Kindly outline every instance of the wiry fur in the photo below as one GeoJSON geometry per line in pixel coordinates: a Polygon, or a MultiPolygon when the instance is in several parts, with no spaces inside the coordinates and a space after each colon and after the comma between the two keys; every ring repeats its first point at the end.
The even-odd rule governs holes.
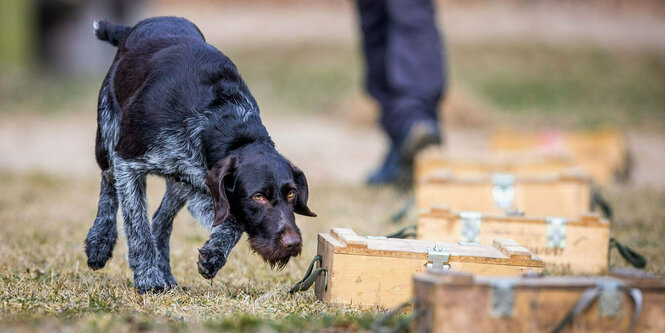
{"type": "Polygon", "coordinates": [[[279,154],[260,119],[258,106],[230,60],[206,42],[197,27],[185,19],[170,17],[146,19],[132,28],[97,20],[93,28],[97,37],[119,47],[118,53],[102,85],[98,103],[98,125],[96,141],[96,160],[102,171],[101,189],[97,217],[84,242],[89,266],[93,269],[101,269],[111,257],[117,237],[116,214],[120,205],[128,244],[129,267],[134,270],[134,286],[140,292],[159,291],[177,284],[171,272],[169,257],[169,241],[174,217],[185,205],[202,226],[212,230],[210,238],[200,250],[198,268],[203,277],[212,278],[225,263],[228,255],[244,231],[249,233],[251,247],[273,266],[283,267],[291,256],[301,253],[300,233],[295,223],[293,212],[315,217],[306,205],[308,192],[304,175],[279,154]],[[150,224],[147,212],[145,181],[148,173],[164,177],[167,184],[165,195],[150,224]],[[264,191],[271,204],[260,205],[250,198],[258,191],[264,191]],[[223,182],[227,176],[233,178],[233,188],[223,182]],[[297,198],[286,199],[287,193],[298,192],[297,198]],[[226,165],[225,174],[219,174],[219,165],[226,165]]]}

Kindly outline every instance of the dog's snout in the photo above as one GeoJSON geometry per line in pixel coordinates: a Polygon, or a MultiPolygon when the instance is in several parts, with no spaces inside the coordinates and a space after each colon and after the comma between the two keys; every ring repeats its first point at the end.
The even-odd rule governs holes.
{"type": "Polygon", "coordinates": [[[280,240],[281,246],[289,250],[292,250],[298,248],[301,244],[301,239],[299,235],[297,233],[293,232],[287,232],[282,235],[280,240]]]}

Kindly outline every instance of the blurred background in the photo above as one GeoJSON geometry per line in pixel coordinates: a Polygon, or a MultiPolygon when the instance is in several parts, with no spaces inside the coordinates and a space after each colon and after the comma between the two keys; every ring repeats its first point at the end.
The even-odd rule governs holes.
{"type": "MultiPolygon", "coordinates": [[[[386,223],[405,198],[390,189],[369,189],[364,186],[365,176],[380,162],[389,142],[376,123],[378,108],[363,92],[364,67],[355,2],[350,0],[226,1],[202,0],[0,0],[0,227],[0,293],[2,318],[29,313],[63,314],[67,317],[87,313],[156,313],[178,323],[217,316],[222,306],[226,314],[240,312],[271,318],[282,318],[287,313],[318,316],[330,312],[346,314],[357,310],[324,308],[311,294],[289,297],[279,296],[300,277],[316,250],[316,233],[330,230],[331,226],[351,226],[360,234],[384,234],[398,227],[386,223]],[[175,225],[172,253],[173,273],[188,292],[175,295],[138,297],[131,289],[131,273],[124,261],[125,241],[121,236],[114,260],[101,272],[86,269],[82,241],[95,216],[99,174],[94,158],[97,92],[116,51],[111,45],[95,40],[91,22],[99,17],[131,26],[143,18],[161,15],[183,16],[196,23],[210,43],[232,58],[259,104],[264,123],[280,151],[302,169],[309,179],[312,209],[320,215],[316,220],[297,219],[305,240],[304,254],[280,272],[270,271],[241,241],[223,271],[210,283],[196,273],[196,250],[207,238],[207,233],[194,225],[187,213],[178,217],[189,220],[175,225]]],[[[611,231],[650,259],[649,270],[665,275],[665,171],[665,2],[657,0],[525,0],[519,1],[437,0],[438,25],[448,47],[449,91],[440,109],[448,150],[456,152],[487,150],[491,133],[498,129],[528,130],[617,128],[625,137],[633,159],[630,182],[604,187],[618,217],[611,231]]],[[[153,179],[149,197],[153,211],[163,192],[163,184],[153,179]]],[[[85,325],[103,325],[103,320],[93,316],[85,325]]]]}
{"type": "MultiPolygon", "coordinates": [[[[208,41],[232,58],[260,104],[265,122],[280,150],[307,170],[312,177],[359,183],[383,154],[386,139],[375,124],[378,108],[364,95],[362,81],[364,68],[360,51],[359,28],[353,0],[305,1],[203,1],[55,0],[29,1],[1,0],[0,11],[0,169],[39,169],[70,174],[97,174],[96,166],[92,160],[96,93],[116,51],[110,45],[95,40],[90,24],[95,18],[104,18],[131,26],[145,16],[174,15],[187,17],[200,27],[208,41]]],[[[665,182],[665,174],[658,169],[665,161],[665,137],[660,135],[665,127],[665,5],[660,1],[616,1],[438,1],[439,28],[447,43],[450,89],[441,109],[450,149],[469,149],[468,145],[482,145],[489,130],[500,126],[527,127],[592,128],[610,124],[624,131],[637,158],[635,180],[642,183],[665,182]]]]}

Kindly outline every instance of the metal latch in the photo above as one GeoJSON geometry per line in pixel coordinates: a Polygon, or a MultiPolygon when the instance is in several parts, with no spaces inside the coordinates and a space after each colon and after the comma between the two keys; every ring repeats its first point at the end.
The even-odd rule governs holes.
{"type": "Polygon", "coordinates": [[[622,285],[621,281],[611,280],[602,280],[597,283],[598,288],[601,290],[598,301],[600,315],[606,317],[617,317],[621,313],[623,296],[621,289],[622,285]]]}
{"type": "Polygon", "coordinates": [[[387,237],[385,236],[365,236],[365,238],[375,240],[380,240],[387,239],[387,237]]]}
{"type": "Polygon", "coordinates": [[[461,230],[461,242],[466,243],[479,243],[480,234],[482,219],[482,214],[479,212],[462,211],[459,215],[462,221],[461,230]]]}
{"type": "Polygon", "coordinates": [[[515,197],[515,189],[514,185],[515,181],[515,176],[512,174],[507,174],[497,173],[492,176],[493,187],[492,190],[492,194],[495,205],[499,208],[504,210],[511,211],[513,210],[514,201],[515,197]]]}
{"type": "Polygon", "coordinates": [[[491,290],[491,317],[497,318],[504,317],[510,317],[513,315],[514,299],[514,281],[509,279],[502,279],[498,280],[494,280],[490,282],[491,290]]]}
{"type": "Polygon", "coordinates": [[[566,233],[567,219],[560,217],[549,217],[546,219],[547,225],[547,248],[566,248],[566,233]]]}
{"type": "Polygon", "coordinates": [[[435,245],[433,249],[427,249],[428,256],[427,269],[436,270],[446,270],[450,269],[449,261],[450,259],[450,253],[444,249],[439,248],[435,245]]]}

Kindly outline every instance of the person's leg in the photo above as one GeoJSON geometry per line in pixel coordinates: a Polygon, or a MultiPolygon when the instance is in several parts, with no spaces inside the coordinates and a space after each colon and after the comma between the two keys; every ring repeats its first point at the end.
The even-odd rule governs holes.
{"type": "MultiPolygon", "coordinates": [[[[445,52],[436,27],[435,11],[431,0],[413,0],[409,1],[395,0],[387,0],[387,6],[390,23],[388,35],[388,47],[386,61],[386,76],[389,89],[392,93],[392,108],[383,111],[381,123],[397,145],[411,144],[408,140],[414,124],[418,124],[419,130],[424,132],[433,131],[438,134],[437,108],[443,92],[445,88],[444,59],[445,52]],[[428,130],[428,126],[433,128],[428,130]]],[[[412,158],[416,151],[412,151],[404,157],[408,160],[412,158]]]]}
{"type": "Polygon", "coordinates": [[[358,10],[362,35],[362,48],[366,66],[365,75],[365,84],[367,92],[379,103],[382,111],[390,107],[390,93],[388,89],[386,74],[386,56],[388,37],[388,18],[385,0],[357,0],[358,10]]]}

